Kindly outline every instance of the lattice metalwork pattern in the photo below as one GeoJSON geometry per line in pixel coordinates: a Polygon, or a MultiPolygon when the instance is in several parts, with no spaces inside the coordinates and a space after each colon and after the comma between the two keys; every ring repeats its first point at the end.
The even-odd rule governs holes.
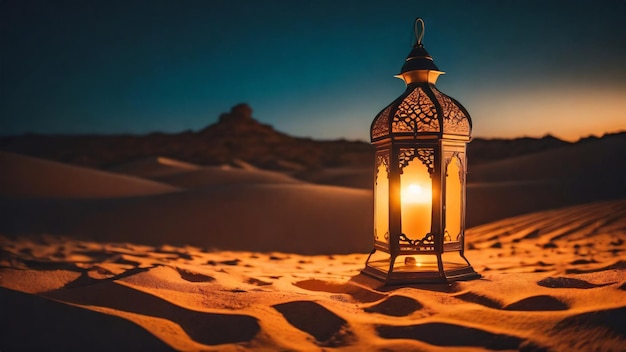
{"type": "Polygon", "coordinates": [[[381,137],[389,135],[389,117],[391,109],[391,106],[389,106],[377,117],[372,127],[371,134],[372,139],[381,137]]]}
{"type": "Polygon", "coordinates": [[[403,233],[399,235],[399,241],[402,242],[406,243],[412,246],[416,246],[433,245],[435,244],[435,238],[434,234],[430,233],[426,234],[422,239],[418,240],[412,239],[407,236],[403,233]]]}
{"type": "MultiPolygon", "coordinates": [[[[389,174],[389,168],[390,160],[389,151],[383,151],[381,152],[377,152],[376,155],[376,170],[377,168],[377,171],[381,164],[384,165],[386,170],[387,174],[389,174]]],[[[376,177],[377,175],[379,173],[376,173],[376,177]]]]}
{"type": "Polygon", "coordinates": [[[470,134],[470,127],[468,118],[453,100],[449,97],[437,90],[434,86],[430,86],[437,100],[442,107],[443,117],[443,129],[445,133],[470,134]]]}
{"type": "Polygon", "coordinates": [[[440,128],[435,106],[429,97],[425,93],[421,87],[414,90],[403,100],[394,116],[392,126],[392,132],[410,132],[414,133],[423,132],[439,132],[440,128]]]}
{"type": "Polygon", "coordinates": [[[399,155],[399,159],[400,173],[402,173],[402,169],[409,164],[410,161],[417,157],[427,168],[429,173],[433,174],[434,170],[434,156],[435,152],[433,148],[421,148],[417,149],[411,148],[400,148],[399,155]]]}

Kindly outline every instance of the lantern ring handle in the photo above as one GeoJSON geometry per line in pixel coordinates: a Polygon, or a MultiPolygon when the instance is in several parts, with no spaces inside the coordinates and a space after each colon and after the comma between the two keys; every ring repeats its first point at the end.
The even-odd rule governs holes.
{"type": "Polygon", "coordinates": [[[416,45],[417,45],[421,46],[424,35],[425,30],[425,26],[424,22],[422,18],[416,18],[414,25],[414,30],[416,38],[416,45]],[[419,28],[418,26],[419,23],[419,28]]]}

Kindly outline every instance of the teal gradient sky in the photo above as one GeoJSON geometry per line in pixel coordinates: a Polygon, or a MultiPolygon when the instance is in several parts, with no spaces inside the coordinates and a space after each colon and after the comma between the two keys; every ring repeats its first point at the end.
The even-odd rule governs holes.
{"type": "Polygon", "coordinates": [[[0,135],[35,133],[147,133],[155,131],[174,132],[202,129],[240,101],[251,104],[255,118],[289,134],[325,139],[342,138],[367,140],[372,117],[405,90],[403,82],[394,78],[411,48],[414,18],[423,17],[426,23],[424,44],[444,74],[436,84],[441,90],[461,102],[472,115],[475,137],[541,136],[550,133],[566,139],[626,129],[626,0],[586,1],[268,1],[136,0],[52,1],[0,0],[1,51],[0,64],[0,135]]]}

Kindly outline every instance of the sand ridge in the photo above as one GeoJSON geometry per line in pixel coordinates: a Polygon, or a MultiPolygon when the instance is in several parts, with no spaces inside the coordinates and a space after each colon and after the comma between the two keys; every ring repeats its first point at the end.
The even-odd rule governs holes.
{"type": "Polygon", "coordinates": [[[13,170],[6,177],[19,173],[31,175],[26,178],[15,177],[0,187],[0,234],[19,236],[44,233],[103,241],[140,243],[158,245],[165,243],[242,250],[298,252],[304,254],[361,252],[369,250],[370,221],[351,221],[372,217],[372,195],[366,190],[312,184],[296,180],[287,175],[246,166],[242,168],[228,167],[200,167],[168,159],[166,164],[159,158],[139,161],[132,165],[126,164],[126,169],[145,174],[151,172],[157,175],[152,180],[65,165],[12,154],[7,165],[13,170]],[[340,233],[345,241],[333,242],[336,233],[340,233]],[[61,183],[53,175],[63,175],[61,183]],[[33,178],[43,181],[38,187],[33,178]],[[46,172],[35,176],[41,168],[46,172]]]}
{"type": "Polygon", "coordinates": [[[120,174],[69,165],[6,152],[0,152],[0,166],[2,170],[0,174],[0,195],[4,196],[36,198],[112,198],[142,196],[167,193],[179,191],[178,187],[145,179],[120,174]]]}
{"type": "MultiPolygon", "coordinates": [[[[232,169],[210,168],[156,158],[127,168],[153,180],[49,163],[4,153],[2,163],[9,159],[13,174],[0,193],[0,313],[0,350],[52,350],[83,351],[87,345],[96,350],[173,350],[190,351],[293,350],[468,351],[503,350],[553,351],[592,350],[607,351],[620,350],[626,341],[626,199],[582,204],[503,219],[466,230],[467,256],[482,279],[441,285],[411,285],[390,288],[360,273],[371,245],[372,200],[370,191],[311,184],[248,166],[232,169]],[[61,177],[65,183],[32,174],[37,169],[61,177]],[[169,179],[170,185],[153,181],[169,179]]],[[[495,206],[506,208],[515,205],[495,202],[495,206]]]]}
{"type": "MultiPolygon", "coordinates": [[[[626,333],[619,322],[626,318],[626,268],[624,262],[626,218],[620,214],[626,207],[626,200],[596,203],[517,217],[467,231],[474,245],[465,253],[484,277],[479,280],[441,285],[413,285],[401,287],[383,287],[380,282],[360,274],[366,254],[306,255],[281,252],[221,251],[191,246],[153,246],[123,243],[85,241],[49,235],[2,239],[2,256],[0,260],[0,295],[11,298],[21,292],[33,293],[32,300],[49,299],[96,313],[89,321],[97,321],[102,317],[118,317],[117,326],[130,322],[154,336],[161,346],[178,350],[320,350],[326,348],[353,350],[575,350],[618,350],[626,341],[626,333]],[[590,216],[587,222],[610,208],[614,216],[595,226],[579,226],[582,211],[590,216]],[[550,248],[533,251],[525,249],[552,242],[558,247],[550,248]],[[565,231],[556,233],[547,225],[555,222],[565,231]],[[584,243],[594,242],[593,251],[582,251],[584,243]]],[[[20,296],[24,303],[14,300],[11,307],[3,306],[17,314],[29,300],[27,296],[20,296]]],[[[17,346],[19,341],[0,333],[5,346],[17,346]]],[[[51,338],[47,345],[64,347],[64,341],[51,338]]],[[[124,347],[123,336],[108,342],[124,347]]]]}

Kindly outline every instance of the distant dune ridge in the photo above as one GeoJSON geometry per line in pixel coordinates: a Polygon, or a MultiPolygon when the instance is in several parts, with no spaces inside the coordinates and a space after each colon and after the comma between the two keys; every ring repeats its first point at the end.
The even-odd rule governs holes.
{"type": "Polygon", "coordinates": [[[201,168],[201,166],[169,158],[157,156],[155,156],[115,165],[107,169],[117,173],[127,174],[147,178],[164,177],[187,172],[191,170],[197,170],[201,168]]]}
{"type": "Polygon", "coordinates": [[[353,222],[349,219],[368,219],[372,218],[371,197],[369,191],[304,183],[281,173],[251,168],[215,167],[193,166],[168,159],[164,165],[162,159],[142,160],[136,165],[126,165],[125,170],[152,177],[148,179],[128,176],[62,164],[9,153],[0,153],[0,165],[11,171],[2,175],[3,180],[0,199],[0,234],[15,235],[45,233],[115,241],[127,241],[152,244],[169,243],[197,245],[207,248],[258,250],[275,250],[306,253],[347,253],[354,250],[356,243],[361,251],[368,251],[371,225],[369,220],[353,222]],[[347,245],[332,243],[337,231],[350,240],[347,245]]]}
{"type": "Polygon", "coordinates": [[[623,180],[626,170],[626,163],[621,161],[626,159],[626,134],[617,134],[603,138],[552,149],[527,155],[486,163],[469,168],[467,196],[468,202],[467,213],[467,223],[470,227],[502,218],[536,211],[601,200],[626,198],[626,184],[623,180]]]}
{"type": "Polygon", "coordinates": [[[292,137],[256,120],[252,116],[252,109],[246,104],[240,104],[233,107],[229,113],[222,114],[217,122],[197,132],[188,131],[174,134],[156,133],[145,135],[29,135],[0,137],[0,150],[17,153],[78,165],[99,168],[109,168],[121,164],[152,157],[165,157],[194,164],[207,165],[221,165],[230,163],[237,158],[262,168],[288,171],[335,166],[368,166],[372,163],[370,153],[373,149],[369,143],[340,140],[336,141],[316,141],[309,138],[292,137]]]}
{"type": "MultiPolygon", "coordinates": [[[[243,103],[232,107],[231,111],[219,116],[218,121],[196,132],[190,131],[169,134],[157,132],[145,135],[48,135],[30,134],[0,137],[0,150],[22,154],[87,167],[106,169],[147,158],[162,157],[200,165],[223,165],[238,159],[264,169],[287,171],[315,170],[341,167],[371,169],[373,148],[368,142],[339,140],[323,141],[290,136],[256,120],[249,105],[243,103]]],[[[475,138],[469,145],[468,154],[471,165],[478,165],[488,162],[516,157],[568,146],[572,144],[548,135],[542,138],[496,139],[475,138]]],[[[580,140],[577,144],[597,141],[596,136],[580,140]]],[[[626,131],[608,137],[626,138],[626,131]]]]}
{"type": "Polygon", "coordinates": [[[571,144],[549,138],[538,140],[480,142],[477,149],[500,146],[481,163],[469,164],[467,200],[467,256],[483,279],[443,285],[386,286],[359,273],[372,246],[371,148],[360,142],[322,142],[293,138],[253,120],[251,108],[241,104],[205,130],[174,135],[76,137],[30,136],[0,138],[0,158],[0,350],[128,351],[265,350],[435,350],[618,351],[626,344],[626,189],[623,179],[626,156],[625,133],[571,144]],[[38,155],[44,158],[69,158],[73,165],[25,155],[38,155]],[[249,144],[235,142],[243,137],[249,144]]]}
{"type": "Polygon", "coordinates": [[[2,169],[0,176],[0,196],[43,198],[49,197],[64,198],[108,198],[141,196],[179,191],[177,187],[149,180],[97,170],[63,164],[56,162],[43,160],[6,152],[0,152],[0,165],[2,169]]]}

